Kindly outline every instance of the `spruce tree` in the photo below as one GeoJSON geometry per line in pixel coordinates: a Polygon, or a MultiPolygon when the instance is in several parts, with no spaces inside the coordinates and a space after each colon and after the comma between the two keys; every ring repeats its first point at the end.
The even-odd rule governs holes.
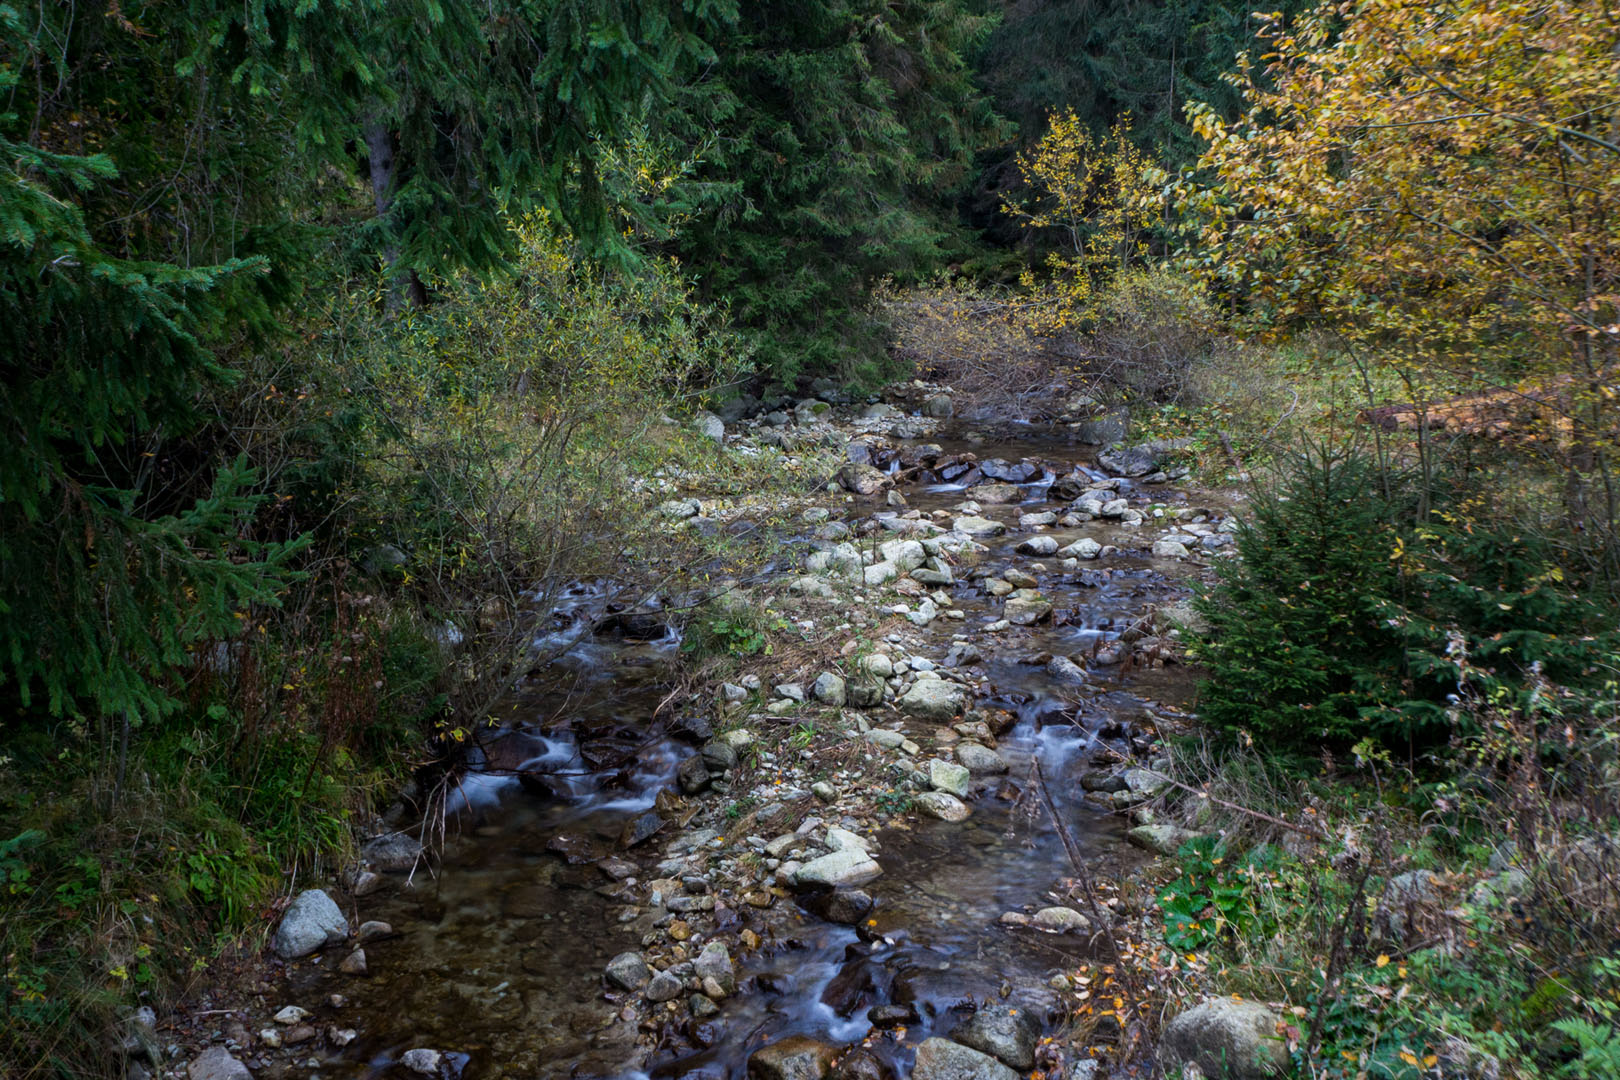
{"type": "Polygon", "coordinates": [[[989,30],[990,20],[970,15],[957,0],[809,0],[791,5],[746,5],[737,24],[716,43],[717,61],[693,73],[665,124],[665,132],[705,150],[697,182],[681,191],[693,218],[676,245],[709,299],[723,301],[757,337],[759,362],[779,382],[804,373],[876,378],[883,343],[861,311],[870,285],[882,275],[925,273],[964,247],[954,219],[952,197],[967,182],[974,149],[1000,136],[998,121],[974,85],[962,56],[989,30]]]}
{"type": "MultiPolygon", "coordinates": [[[[266,271],[263,259],[237,259],[202,268],[114,255],[93,235],[78,201],[118,178],[107,157],[45,150],[15,137],[23,122],[11,111],[0,117],[0,465],[0,689],[15,707],[130,719],[162,713],[172,702],[168,679],[192,646],[236,632],[240,613],[252,603],[273,603],[296,544],[254,545],[238,538],[261,499],[248,492],[253,475],[237,463],[219,469],[206,498],[168,507],[150,481],[152,432],[181,431],[193,423],[196,394],[227,375],[202,337],[212,327],[241,321],[233,310],[247,280],[266,271]]],[[[26,30],[12,11],[0,8],[0,30],[19,40],[26,30]]],[[[0,98],[15,88],[18,70],[0,67],[0,98]]]]}

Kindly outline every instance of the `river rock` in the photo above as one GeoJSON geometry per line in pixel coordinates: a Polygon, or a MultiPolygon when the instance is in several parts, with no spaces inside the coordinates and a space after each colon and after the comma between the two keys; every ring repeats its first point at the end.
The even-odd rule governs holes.
{"type": "Polygon", "coordinates": [[[694,419],[693,424],[694,429],[704,437],[717,442],[723,442],[725,435],[725,424],[720,418],[712,413],[704,411],[698,413],[694,419]]]}
{"type": "Polygon", "coordinates": [[[950,1031],[950,1038],[960,1044],[993,1056],[1013,1069],[1028,1070],[1033,1068],[1038,1033],[1025,1008],[996,1005],[982,1008],[966,1021],[950,1031]]]}
{"type": "Polygon", "coordinates": [[[834,852],[852,850],[870,854],[870,842],[855,833],[837,826],[829,826],[826,832],[826,846],[834,852]]]}
{"type": "Polygon", "coordinates": [[[1156,456],[1153,452],[1139,447],[1119,447],[1115,446],[1098,453],[1097,464],[1114,475],[1133,478],[1144,476],[1154,471],[1157,465],[1156,456]]]}
{"type": "Polygon", "coordinates": [[[818,906],[820,915],[829,921],[845,925],[856,925],[867,916],[874,906],[874,898],[863,889],[841,888],[828,893],[818,906]]]}
{"type": "Polygon", "coordinates": [[[626,822],[619,837],[620,846],[628,849],[644,842],[658,832],[664,826],[664,819],[655,811],[649,810],[626,822]]]}
{"type": "Polygon", "coordinates": [[[1029,538],[1016,546],[1019,553],[1037,556],[1048,556],[1056,553],[1059,546],[1056,539],[1048,535],[1042,535],[1029,538]]]}
{"type": "Polygon", "coordinates": [[[391,937],[395,934],[390,923],[379,920],[368,920],[360,925],[357,932],[357,943],[362,946],[375,941],[391,937]]]}
{"type": "Polygon", "coordinates": [[[713,980],[722,990],[725,996],[735,993],[737,984],[734,965],[725,944],[714,940],[705,946],[694,962],[694,971],[701,980],[713,980]]]}
{"type": "Polygon", "coordinates": [[[905,735],[901,732],[883,728],[874,728],[865,733],[866,741],[876,746],[886,749],[898,749],[906,740],[905,735]]]}
{"type": "Polygon", "coordinates": [[[1062,549],[1057,553],[1069,557],[1091,560],[1098,558],[1102,550],[1102,545],[1097,541],[1089,537],[1084,537],[1062,549]]]}
{"type": "Polygon", "coordinates": [[[948,419],[952,417],[954,410],[954,403],[950,395],[943,393],[937,393],[928,397],[923,403],[921,411],[925,417],[937,419],[948,419]]]}
{"type": "Polygon", "coordinates": [[[723,772],[735,767],[738,762],[738,754],[736,748],[725,742],[717,739],[704,744],[700,751],[700,757],[711,773],[723,772]]]}
{"type": "Polygon", "coordinates": [[[835,476],[836,482],[847,491],[862,496],[870,496],[891,486],[892,480],[889,475],[873,466],[849,462],[840,467],[835,476]]]}
{"type": "Polygon", "coordinates": [[[1019,1074],[987,1054],[950,1040],[936,1037],[925,1040],[918,1049],[912,1073],[912,1080],[1019,1080],[1019,1074]]]}
{"type": "Polygon", "coordinates": [[[894,673],[893,662],[890,657],[882,653],[872,653],[861,658],[858,663],[861,670],[870,675],[880,678],[890,678],[894,673]]]}
{"type": "Polygon", "coordinates": [[[1183,844],[1198,837],[1198,833],[1173,824],[1172,823],[1143,825],[1133,828],[1127,832],[1127,841],[1134,845],[1161,855],[1174,856],[1183,844]]]}
{"type": "Polygon", "coordinates": [[[1160,558],[1173,558],[1184,559],[1188,557],[1190,553],[1187,547],[1181,542],[1170,540],[1156,540],[1152,546],[1151,554],[1155,557],[1160,558]]]}
{"type": "Polygon", "coordinates": [[[975,501],[982,504],[1007,504],[1021,502],[1024,496],[1023,490],[1013,484],[1007,483],[985,483],[974,488],[973,495],[975,501]]]}
{"type": "Polygon", "coordinates": [[[962,688],[956,683],[942,679],[927,679],[918,681],[898,700],[899,707],[906,714],[924,719],[943,722],[953,719],[963,708],[965,698],[962,688]]]}
{"type": "Polygon", "coordinates": [[[899,574],[899,569],[894,563],[884,560],[865,567],[862,572],[864,583],[870,587],[876,587],[898,578],[899,574]]]}
{"type": "Polygon", "coordinates": [[[834,852],[808,862],[800,867],[796,875],[796,882],[802,886],[824,886],[831,887],[863,885],[881,875],[883,869],[864,851],[856,848],[834,852]]]}
{"type": "Polygon", "coordinates": [[[1065,906],[1054,906],[1038,910],[1030,921],[1030,925],[1037,929],[1055,933],[1084,932],[1090,929],[1090,921],[1081,913],[1065,906]]]}
{"type": "Polygon", "coordinates": [[[700,754],[694,754],[683,759],[676,770],[676,779],[681,792],[686,795],[696,795],[708,789],[711,783],[711,779],[708,766],[700,754]]]}
{"type": "Polygon", "coordinates": [[[187,1065],[187,1075],[190,1080],[252,1080],[252,1073],[241,1061],[236,1058],[224,1047],[212,1047],[202,1052],[187,1065]]]}
{"type": "Polygon", "coordinates": [[[364,949],[357,948],[340,962],[338,969],[341,973],[354,976],[362,976],[368,973],[367,957],[364,949]]]}
{"type": "Polygon", "coordinates": [[[844,706],[847,696],[846,685],[843,678],[830,672],[822,672],[815,680],[812,686],[812,693],[817,701],[830,706],[844,706]]]}
{"type": "Polygon", "coordinates": [[[1257,1002],[1212,996],[1197,1006],[1174,1017],[1164,1029],[1160,1044],[1161,1062],[1170,1068],[1195,1065],[1213,1080],[1261,1080],[1285,1072],[1291,1059],[1281,1033],[1283,1018],[1257,1002]]]}
{"type": "Polygon", "coordinates": [[[958,797],[967,795],[970,776],[969,770],[961,765],[934,758],[928,762],[928,774],[930,786],[937,791],[942,791],[958,797]]]}
{"type": "Polygon", "coordinates": [[[420,841],[402,832],[393,832],[367,840],[361,847],[361,858],[375,870],[386,872],[408,871],[413,869],[423,854],[423,846],[420,841]]]}
{"type": "Polygon", "coordinates": [[[1053,609],[1052,604],[1042,599],[1027,599],[1014,596],[1008,599],[1003,611],[1003,618],[1012,625],[1023,626],[1032,626],[1049,618],[1053,609]]]}
{"type": "Polygon", "coordinates": [[[1053,656],[1045,666],[1046,673],[1060,684],[1078,686],[1086,683],[1087,679],[1086,671],[1066,656],[1053,656]]]}
{"type": "Polygon", "coordinates": [[[293,959],[309,955],[324,947],[342,942],[348,936],[349,926],[337,904],[323,890],[311,889],[299,894],[292,902],[283,916],[272,941],[272,946],[277,955],[284,959],[293,959]]]}
{"type": "Polygon", "coordinates": [[[807,398],[801,400],[794,408],[794,419],[801,424],[809,424],[831,413],[831,407],[827,402],[814,398],[807,398]]]}
{"type": "Polygon", "coordinates": [[[955,757],[972,775],[994,775],[1006,773],[1009,767],[1007,762],[994,750],[973,742],[962,742],[955,747],[955,757]]]}
{"type": "Polygon", "coordinates": [[[929,791],[918,795],[915,800],[922,811],[932,817],[948,822],[960,822],[970,816],[971,812],[969,807],[953,795],[939,791],[929,791]]]}
{"type": "Polygon", "coordinates": [[[831,1080],[890,1080],[892,1074],[875,1054],[868,1050],[858,1048],[842,1057],[831,1075],[831,1080]]]}
{"type": "Polygon", "coordinates": [[[1006,531],[1006,526],[1000,522],[978,516],[970,515],[956,518],[953,523],[953,531],[972,537],[983,537],[1000,535],[1006,531]]]}
{"type": "Polygon", "coordinates": [[[615,956],[607,965],[604,973],[607,980],[614,985],[624,990],[633,992],[645,987],[651,978],[651,972],[647,965],[643,956],[639,952],[629,951],[615,956]]]}
{"type": "Polygon", "coordinates": [[[748,1080],[824,1080],[831,1071],[838,1052],[834,1047],[805,1035],[792,1035],[762,1048],[749,1057],[747,1066],[748,1080]]]}
{"type": "Polygon", "coordinates": [[[658,1003],[673,1000],[683,992],[684,986],[682,979],[668,970],[654,973],[645,988],[645,995],[648,1001],[658,1003]]]}

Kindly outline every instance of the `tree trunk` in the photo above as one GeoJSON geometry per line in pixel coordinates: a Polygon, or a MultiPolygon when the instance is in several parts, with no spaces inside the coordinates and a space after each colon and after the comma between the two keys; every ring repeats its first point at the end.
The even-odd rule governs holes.
{"type": "Polygon", "coordinates": [[[372,117],[365,124],[363,133],[368,152],[370,178],[376,215],[388,231],[388,238],[381,253],[388,285],[386,304],[388,312],[397,311],[407,303],[419,307],[425,303],[425,289],[414,271],[403,272],[399,266],[400,252],[393,225],[389,220],[396,178],[396,169],[391,132],[379,121],[372,117]]]}

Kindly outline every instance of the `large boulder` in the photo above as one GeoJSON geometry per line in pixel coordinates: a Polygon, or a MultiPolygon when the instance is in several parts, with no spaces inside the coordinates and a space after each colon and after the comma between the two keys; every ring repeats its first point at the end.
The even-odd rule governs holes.
{"type": "Polygon", "coordinates": [[[953,1041],[936,1037],[925,1040],[918,1049],[911,1076],[913,1080],[1019,1080],[1019,1074],[987,1054],[953,1041]]]}
{"type": "Polygon", "coordinates": [[[965,694],[959,684],[944,679],[918,679],[899,700],[899,708],[908,715],[934,721],[949,721],[959,713],[965,704],[965,694]]]}
{"type": "Polygon", "coordinates": [[[831,1071],[838,1052],[834,1047],[805,1035],[791,1035],[756,1051],[748,1060],[747,1069],[749,1080],[823,1080],[831,1071]]]}
{"type": "Polygon", "coordinates": [[[1290,1064],[1289,1052],[1281,1033],[1285,1026],[1281,1016],[1259,1003],[1214,996],[1173,1018],[1163,1031],[1160,1044],[1161,1062],[1170,1069],[1195,1065],[1212,1080],[1259,1080],[1281,1074],[1290,1064]]]}
{"type": "Polygon", "coordinates": [[[339,907],[325,891],[312,889],[298,895],[285,912],[272,940],[272,949],[283,959],[294,959],[309,955],[327,946],[340,943],[347,938],[349,931],[348,923],[339,907]]]}
{"type": "Polygon", "coordinates": [[[927,398],[923,403],[922,410],[924,416],[937,419],[948,419],[952,417],[954,410],[954,404],[952,399],[949,395],[942,393],[936,393],[927,398]]]}
{"type": "Polygon", "coordinates": [[[1034,1068],[1037,1033],[1027,1009],[1002,1005],[980,1008],[973,1016],[950,1032],[950,1038],[956,1042],[991,1055],[1012,1068],[1024,1071],[1034,1068]]]}
{"type": "Polygon", "coordinates": [[[1073,427],[1076,441],[1090,445],[1102,445],[1118,443],[1126,438],[1129,425],[1129,410],[1122,407],[1077,423],[1073,427]]]}

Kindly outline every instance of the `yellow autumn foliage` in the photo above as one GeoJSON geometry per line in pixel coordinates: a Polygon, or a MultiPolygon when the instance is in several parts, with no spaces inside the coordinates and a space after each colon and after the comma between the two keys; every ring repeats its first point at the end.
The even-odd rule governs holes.
{"type": "Polygon", "coordinates": [[[1090,320],[1107,284],[1122,271],[1148,258],[1147,233],[1161,213],[1159,193],[1150,183],[1153,161],[1131,142],[1129,119],[1118,122],[1104,139],[1097,137],[1072,108],[1051,115],[1048,130],[1038,144],[1018,158],[1018,167],[1024,183],[1036,194],[1032,206],[1004,200],[1003,210],[1019,219],[1024,227],[1061,236],[1060,246],[1046,257],[1049,278],[1042,285],[1033,273],[1025,272],[1022,283],[1040,302],[1031,309],[1035,329],[1048,333],[1069,329],[1090,320]]]}
{"type": "Polygon", "coordinates": [[[1544,441],[1562,446],[1566,465],[1607,472],[1606,447],[1614,445],[1613,401],[1620,341],[1620,10],[1594,0],[1455,0],[1442,4],[1392,0],[1327,3],[1290,25],[1269,15],[1269,52],[1243,59],[1233,79],[1244,91],[1249,109],[1231,122],[1201,104],[1188,109],[1195,130],[1206,142],[1199,182],[1185,185],[1180,205],[1197,224],[1188,260],[1262,326],[1278,329],[1327,324],[1375,361],[1399,369],[1420,409],[1464,392],[1500,391],[1532,401],[1544,441]]]}

